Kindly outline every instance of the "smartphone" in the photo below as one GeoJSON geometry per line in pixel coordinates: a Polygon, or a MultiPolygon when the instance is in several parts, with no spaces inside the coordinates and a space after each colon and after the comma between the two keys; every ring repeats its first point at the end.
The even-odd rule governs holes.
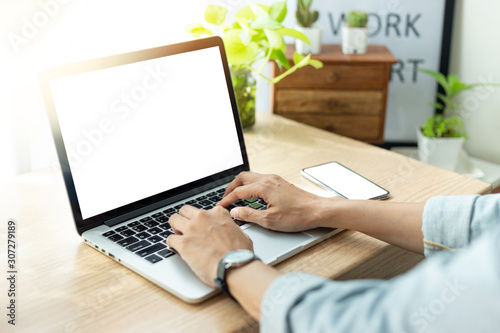
{"type": "Polygon", "coordinates": [[[306,168],[301,171],[301,173],[304,177],[327,190],[348,199],[354,199],[375,200],[389,197],[390,193],[385,189],[374,183],[348,168],[337,162],[331,162],[306,168]]]}

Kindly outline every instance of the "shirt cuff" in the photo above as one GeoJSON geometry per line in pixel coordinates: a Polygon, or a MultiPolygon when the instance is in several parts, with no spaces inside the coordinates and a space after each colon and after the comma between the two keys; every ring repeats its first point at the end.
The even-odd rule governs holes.
{"type": "Polygon", "coordinates": [[[320,287],[325,284],[325,279],[310,274],[302,273],[292,273],[279,276],[266,291],[261,306],[261,311],[260,328],[261,332],[287,332],[289,327],[288,319],[289,309],[302,300],[306,293],[320,287]]]}
{"type": "Polygon", "coordinates": [[[460,249],[469,244],[471,223],[474,211],[474,206],[476,201],[480,195],[470,195],[468,196],[444,196],[434,197],[428,200],[424,208],[422,230],[424,238],[424,247],[425,255],[429,256],[443,249],[450,250],[455,250],[460,249]]]}

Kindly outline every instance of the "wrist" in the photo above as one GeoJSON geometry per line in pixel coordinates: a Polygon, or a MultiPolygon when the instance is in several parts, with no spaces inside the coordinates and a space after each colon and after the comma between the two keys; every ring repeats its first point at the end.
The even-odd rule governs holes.
{"type": "Polygon", "coordinates": [[[215,285],[231,298],[235,301],[234,297],[229,290],[227,282],[228,275],[233,271],[237,269],[242,268],[246,266],[259,259],[252,250],[244,249],[240,249],[231,251],[224,255],[222,259],[218,263],[216,277],[213,281],[215,285]]]}
{"type": "Polygon", "coordinates": [[[233,296],[244,309],[254,318],[258,321],[260,318],[260,312],[262,300],[267,289],[280,274],[276,269],[265,264],[259,260],[255,260],[247,265],[233,270],[229,271],[226,279],[229,290],[233,296]]]}
{"type": "Polygon", "coordinates": [[[347,205],[349,205],[349,200],[343,198],[338,196],[333,197],[321,197],[317,198],[314,203],[310,205],[312,212],[309,214],[314,221],[310,224],[315,228],[319,227],[336,228],[345,228],[344,220],[345,221],[344,215],[348,210],[347,205]]]}

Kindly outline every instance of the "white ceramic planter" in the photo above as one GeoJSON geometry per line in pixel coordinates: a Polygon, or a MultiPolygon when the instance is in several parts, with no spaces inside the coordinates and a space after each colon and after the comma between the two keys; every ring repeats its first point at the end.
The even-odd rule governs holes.
{"type": "Polygon", "coordinates": [[[342,52],[345,54],[362,54],[366,53],[368,37],[368,28],[351,28],[346,25],[342,25],[342,52]]]}
{"type": "Polygon", "coordinates": [[[317,26],[307,28],[303,27],[296,27],[296,31],[297,30],[301,32],[308,37],[309,41],[310,41],[311,45],[305,43],[300,40],[296,40],[295,44],[297,52],[301,54],[307,54],[311,53],[314,54],[318,54],[321,52],[321,48],[322,28],[317,26]]]}
{"type": "Polygon", "coordinates": [[[447,170],[455,171],[458,159],[464,143],[464,138],[431,138],[424,136],[420,128],[417,128],[417,135],[419,158],[421,161],[447,170]]]}

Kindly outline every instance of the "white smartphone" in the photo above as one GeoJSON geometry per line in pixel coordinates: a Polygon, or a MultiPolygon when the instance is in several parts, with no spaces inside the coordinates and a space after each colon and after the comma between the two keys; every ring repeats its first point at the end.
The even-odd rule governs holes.
{"type": "Polygon", "coordinates": [[[374,183],[341,164],[337,162],[331,162],[306,168],[301,171],[301,174],[306,178],[314,183],[347,199],[354,199],[373,200],[386,198],[391,194],[387,190],[374,183]]]}

